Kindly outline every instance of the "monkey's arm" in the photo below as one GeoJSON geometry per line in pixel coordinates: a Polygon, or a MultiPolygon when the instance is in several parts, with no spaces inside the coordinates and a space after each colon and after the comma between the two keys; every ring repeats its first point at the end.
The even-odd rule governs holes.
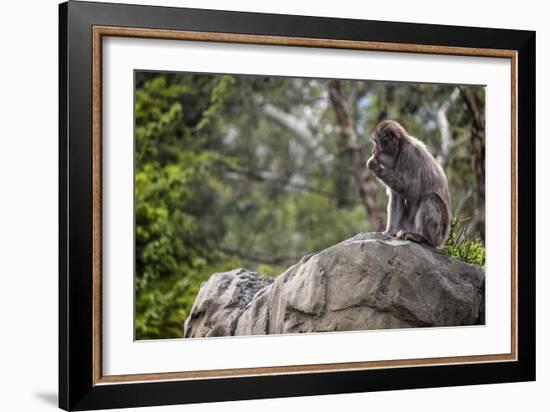
{"type": "Polygon", "coordinates": [[[373,155],[367,162],[367,167],[381,180],[392,190],[397,193],[401,195],[405,195],[405,187],[402,180],[390,169],[384,168],[377,160],[373,155]]]}

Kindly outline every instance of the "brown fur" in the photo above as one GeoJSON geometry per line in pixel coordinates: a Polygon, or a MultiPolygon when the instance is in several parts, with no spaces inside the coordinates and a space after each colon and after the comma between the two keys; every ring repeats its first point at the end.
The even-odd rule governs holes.
{"type": "Polygon", "coordinates": [[[367,166],[387,188],[387,193],[389,197],[386,233],[397,238],[419,242],[424,242],[436,247],[442,246],[448,237],[451,217],[450,198],[447,181],[444,171],[428,151],[423,143],[414,137],[410,136],[398,122],[386,120],[376,126],[371,137],[374,144],[373,155],[367,162],[367,166]]]}

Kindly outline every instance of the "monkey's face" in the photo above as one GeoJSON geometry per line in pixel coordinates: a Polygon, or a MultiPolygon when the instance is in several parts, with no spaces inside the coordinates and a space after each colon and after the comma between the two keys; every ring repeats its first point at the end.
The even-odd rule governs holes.
{"type": "Polygon", "coordinates": [[[383,167],[392,168],[395,162],[399,149],[399,136],[391,130],[383,129],[374,132],[371,137],[373,144],[372,154],[383,167]]]}

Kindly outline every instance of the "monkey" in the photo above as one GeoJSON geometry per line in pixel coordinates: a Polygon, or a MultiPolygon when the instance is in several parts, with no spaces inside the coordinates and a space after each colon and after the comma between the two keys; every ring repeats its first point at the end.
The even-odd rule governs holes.
{"type": "Polygon", "coordinates": [[[384,120],[375,127],[370,137],[374,145],[371,156],[367,161],[367,167],[386,188],[388,198],[386,234],[399,239],[428,244],[439,249],[446,240],[449,234],[451,218],[451,202],[446,175],[441,167],[420,140],[408,134],[397,121],[384,120]]]}

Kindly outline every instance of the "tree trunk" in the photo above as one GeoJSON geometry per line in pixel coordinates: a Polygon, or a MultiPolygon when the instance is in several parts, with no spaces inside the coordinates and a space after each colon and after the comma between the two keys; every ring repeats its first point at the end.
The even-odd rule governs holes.
{"type": "Polygon", "coordinates": [[[450,108],[460,94],[460,90],[457,86],[452,92],[448,99],[444,102],[435,114],[436,121],[440,132],[441,142],[440,152],[437,155],[436,159],[441,166],[445,167],[448,161],[452,144],[452,135],[447,115],[450,108]]]}
{"type": "Polygon", "coordinates": [[[337,120],[343,145],[351,158],[353,173],[361,200],[366,210],[370,223],[375,231],[382,231],[385,227],[385,210],[377,201],[378,186],[366,168],[366,159],[356,131],[354,125],[353,121],[341,90],[341,81],[334,80],[329,83],[329,92],[330,98],[337,120]]]}
{"type": "Polygon", "coordinates": [[[476,183],[476,187],[474,193],[474,204],[476,212],[473,223],[473,229],[478,232],[481,238],[485,240],[485,126],[484,113],[482,109],[482,105],[478,97],[467,88],[461,88],[461,94],[466,105],[472,116],[472,123],[470,139],[472,156],[472,167],[474,171],[476,183]]]}

